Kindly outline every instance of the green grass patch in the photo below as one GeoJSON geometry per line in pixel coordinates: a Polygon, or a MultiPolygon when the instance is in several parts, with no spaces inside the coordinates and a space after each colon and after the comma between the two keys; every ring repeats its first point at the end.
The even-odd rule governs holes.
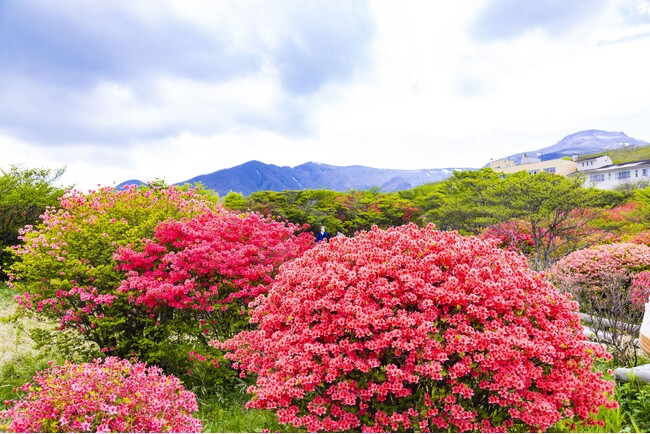
{"type": "Polygon", "coordinates": [[[20,397],[21,392],[13,391],[24,383],[31,381],[35,373],[47,368],[50,357],[43,352],[35,350],[31,339],[23,332],[22,325],[10,319],[15,310],[13,299],[16,293],[13,289],[9,288],[6,282],[0,282],[0,408],[5,408],[4,401],[20,397]]]}
{"type": "Polygon", "coordinates": [[[274,412],[267,410],[244,409],[247,398],[243,396],[232,396],[225,400],[206,398],[198,400],[200,409],[198,417],[203,422],[203,432],[260,432],[264,429],[268,429],[271,432],[304,432],[290,426],[278,424],[277,417],[274,412]]]}
{"type": "Polygon", "coordinates": [[[581,156],[581,159],[585,159],[603,155],[608,155],[614,164],[618,164],[635,161],[646,160],[650,159],[650,146],[630,146],[628,147],[620,148],[598,153],[581,156]]]}

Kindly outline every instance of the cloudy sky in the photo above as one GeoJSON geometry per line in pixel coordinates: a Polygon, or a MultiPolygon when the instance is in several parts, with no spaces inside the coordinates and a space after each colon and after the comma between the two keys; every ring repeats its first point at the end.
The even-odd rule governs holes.
{"type": "Polygon", "coordinates": [[[534,0],[374,1],[122,0],[0,0],[0,169],[13,164],[52,168],[66,166],[65,182],[84,190],[136,178],[144,181],[162,177],[170,184],[256,159],[271,164],[293,166],[312,161],[333,164],[407,169],[484,166],[490,159],[553,145],[566,135],[590,128],[621,132],[650,142],[650,72],[647,59],[650,52],[650,0],[534,0]]]}

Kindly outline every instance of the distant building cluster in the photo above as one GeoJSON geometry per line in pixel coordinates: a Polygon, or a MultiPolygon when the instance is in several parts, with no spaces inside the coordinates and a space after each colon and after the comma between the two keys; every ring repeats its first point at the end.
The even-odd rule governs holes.
{"type": "Polygon", "coordinates": [[[497,172],[508,174],[524,170],[531,174],[536,174],[542,172],[552,173],[568,177],[580,173],[585,177],[585,186],[603,189],[612,189],[627,184],[650,183],[650,160],[643,160],[618,164],[614,164],[609,156],[603,155],[590,158],[580,158],[577,154],[570,158],[562,158],[543,161],[538,157],[528,157],[525,153],[519,163],[507,158],[489,162],[489,167],[497,172]]]}

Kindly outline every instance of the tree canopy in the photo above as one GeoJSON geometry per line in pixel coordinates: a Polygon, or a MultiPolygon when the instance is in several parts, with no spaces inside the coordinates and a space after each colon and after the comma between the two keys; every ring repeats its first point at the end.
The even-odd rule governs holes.
{"type": "Polygon", "coordinates": [[[58,182],[65,172],[65,167],[55,170],[43,168],[28,168],[18,165],[11,165],[8,170],[0,169],[0,279],[6,279],[5,270],[10,266],[12,259],[5,251],[7,247],[18,244],[19,230],[26,225],[32,225],[36,223],[47,207],[58,205],[58,198],[63,195],[68,187],[59,186],[58,182]]]}

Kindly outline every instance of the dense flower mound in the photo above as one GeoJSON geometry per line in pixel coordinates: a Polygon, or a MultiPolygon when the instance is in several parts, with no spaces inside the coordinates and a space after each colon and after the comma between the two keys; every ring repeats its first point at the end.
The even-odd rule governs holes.
{"type": "Polygon", "coordinates": [[[254,213],[240,214],[223,210],[207,212],[187,220],[171,220],[157,225],[153,240],[145,240],[144,249],[120,248],[115,258],[120,261],[120,269],[127,271],[127,278],[122,284],[119,290],[129,294],[131,301],[151,307],[164,306],[179,309],[190,309],[210,312],[217,306],[225,308],[233,303],[237,308],[237,313],[259,294],[265,293],[281,264],[299,256],[314,244],[313,236],[306,232],[299,233],[303,228],[254,213]]]}
{"type": "Polygon", "coordinates": [[[553,280],[559,282],[569,280],[577,284],[598,286],[605,275],[619,274],[631,277],[641,271],[650,269],[650,246],[632,243],[615,243],[595,246],[589,248],[576,251],[557,262],[550,271],[553,280]]]}
{"type": "Polygon", "coordinates": [[[162,375],[159,368],[110,357],[103,361],[97,360],[93,363],[79,364],[66,363],[62,366],[56,366],[34,376],[35,384],[26,384],[21,388],[28,394],[22,400],[10,402],[8,410],[0,411],[0,420],[9,420],[8,431],[13,432],[201,432],[202,423],[191,415],[199,409],[194,394],[186,390],[176,377],[162,375]]]}
{"type": "Polygon", "coordinates": [[[614,383],[603,379],[601,372],[593,372],[593,358],[608,358],[604,348],[583,338],[576,303],[562,295],[540,275],[530,270],[523,256],[499,249],[493,241],[459,237],[456,233],[436,231],[431,225],[423,229],[410,225],[382,231],[376,228],[347,239],[335,239],[306,252],[302,257],[283,266],[268,294],[255,300],[251,320],[259,329],[242,333],[223,343],[213,343],[227,350],[242,374],[256,374],[256,384],[248,390],[254,395],[247,407],[276,409],[280,422],[306,427],[310,431],[389,431],[406,430],[429,431],[496,431],[512,429],[545,430],[563,418],[597,423],[590,418],[601,406],[616,407],[610,397],[614,383]]]}
{"type": "MultiPolygon", "coordinates": [[[[650,269],[650,246],[644,244],[626,243],[616,243],[612,244],[599,245],[573,252],[556,263],[550,270],[550,276],[553,281],[565,290],[575,295],[579,292],[590,291],[596,293],[601,293],[608,287],[615,287],[627,293],[636,275],[641,272],[650,269]]],[[[642,296],[638,287],[635,291],[635,297],[642,296]]],[[[639,305],[643,306],[644,302],[639,305]]]]}

